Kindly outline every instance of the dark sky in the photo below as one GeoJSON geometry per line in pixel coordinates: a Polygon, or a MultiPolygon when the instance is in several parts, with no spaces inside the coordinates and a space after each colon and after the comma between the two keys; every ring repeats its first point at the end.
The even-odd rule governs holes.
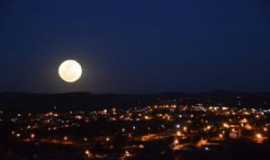
{"type": "Polygon", "coordinates": [[[177,0],[173,1],[167,0],[69,0],[0,0],[0,91],[53,92],[88,91],[98,93],[110,92],[117,93],[146,93],[170,91],[184,91],[195,92],[219,89],[249,91],[270,91],[270,2],[266,0],[177,0]],[[84,69],[84,74],[81,80],[75,84],[67,84],[60,80],[57,74],[58,65],[65,59],[76,59],[81,63],[84,69]]]}

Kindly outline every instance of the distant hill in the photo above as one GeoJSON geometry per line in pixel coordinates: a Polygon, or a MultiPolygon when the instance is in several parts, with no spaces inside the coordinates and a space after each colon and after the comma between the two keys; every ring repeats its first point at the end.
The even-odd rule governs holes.
{"type": "Polygon", "coordinates": [[[72,109],[79,110],[88,110],[101,109],[107,107],[119,107],[126,108],[138,106],[142,106],[150,104],[168,103],[193,104],[199,103],[210,104],[232,105],[237,106],[243,106],[268,107],[270,103],[270,92],[260,93],[236,92],[230,91],[216,90],[218,91],[195,93],[173,92],[166,92],[154,94],[135,95],[129,94],[94,94],[86,92],[64,93],[54,94],[32,93],[20,93],[6,92],[0,93],[0,107],[9,110],[32,111],[47,111],[51,110],[55,105],[59,111],[63,111],[72,109]]]}
{"type": "Polygon", "coordinates": [[[72,93],[50,94],[44,94],[22,93],[0,93],[0,106],[4,107],[4,108],[20,110],[43,111],[51,110],[55,105],[59,110],[80,109],[89,110],[105,108],[105,107],[112,106],[128,107],[148,104],[157,102],[155,96],[149,95],[127,95],[105,94],[100,94],[100,95],[89,93],[80,93],[72,93]]]}

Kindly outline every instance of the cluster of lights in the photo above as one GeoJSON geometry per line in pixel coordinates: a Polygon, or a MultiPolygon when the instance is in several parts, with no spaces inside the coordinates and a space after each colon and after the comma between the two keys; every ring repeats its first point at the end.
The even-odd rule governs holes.
{"type": "Polygon", "coordinates": [[[92,144],[99,144],[108,150],[112,150],[121,146],[119,155],[120,159],[128,159],[136,155],[136,151],[145,149],[147,144],[154,141],[170,141],[170,148],[175,152],[193,147],[207,151],[211,150],[215,146],[221,145],[228,140],[246,140],[255,143],[261,144],[268,140],[269,133],[270,121],[268,117],[270,113],[269,110],[250,108],[241,108],[222,106],[205,106],[201,105],[187,106],[179,106],[174,104],[172,105],[158,105],[143,107],[139,109],[135,108],[127,110],[122,110],[114,108],[90,112],[80,111],[76,112],[72,111],[60,113],[55,112],[41,113],[37,114],[31,113],[24,114],[18,113],[9,120],[15,124],[11,134],[15,140],[30,143],[38,141],[42,143],[58,144],[63,145],[75,145],[81,147],[85,156],[89,159],[96,156],[106,156],[106,155],[98,154],[92,146],[92,144]],[[103,135],[90,136],[84,135],[81,137],[67,133],[64,135],[58,135],[59,131],[74,129],[75,130],[100,121],[110,124],[117,124],[117,129],[112,133],[109,131],[113,125],[111,125],[107,128],[100,128],[108,135],[103,135]],[[116,138],[120,136],[124,143],[118,146],[116,138]],[[48,132],[46,135],[44,131],[48,132]],[[88,147],[91,149],[84,149],[88,147]]]}

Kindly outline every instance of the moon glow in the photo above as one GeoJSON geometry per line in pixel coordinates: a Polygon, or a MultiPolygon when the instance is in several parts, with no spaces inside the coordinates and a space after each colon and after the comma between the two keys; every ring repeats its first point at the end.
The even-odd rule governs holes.
{"type": "Polygon", "coordinates": [[[66,61],[62,62],[58,69],[58,73],[60,77],[60,78],[66,82],[71,83],[73,83],[77,81],[81,78],[82,73],[82,69],[81,64],[74,60],[64,60],[66,61]]]}

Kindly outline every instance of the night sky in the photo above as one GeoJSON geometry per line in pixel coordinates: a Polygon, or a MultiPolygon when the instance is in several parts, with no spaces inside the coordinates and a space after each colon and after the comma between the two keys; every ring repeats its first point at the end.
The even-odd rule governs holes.
{"type": "Polygon", "coordinates": [[[87,91],[95,93],[148,93],[181,91],[192,92],[208,91],[219,89],[241,91],[270,91],[270,2],[266,0],[180,0],[171,1],[151,0],[56,0],[0,0],[0,91],[33,92],[58,92],[87,91]],[[74,59],[80,62],[84,69],[84,74],[81,80],[74,84],[67,84],[58,77],[57,72],[58,65],[66,59],[74,59]]]}

